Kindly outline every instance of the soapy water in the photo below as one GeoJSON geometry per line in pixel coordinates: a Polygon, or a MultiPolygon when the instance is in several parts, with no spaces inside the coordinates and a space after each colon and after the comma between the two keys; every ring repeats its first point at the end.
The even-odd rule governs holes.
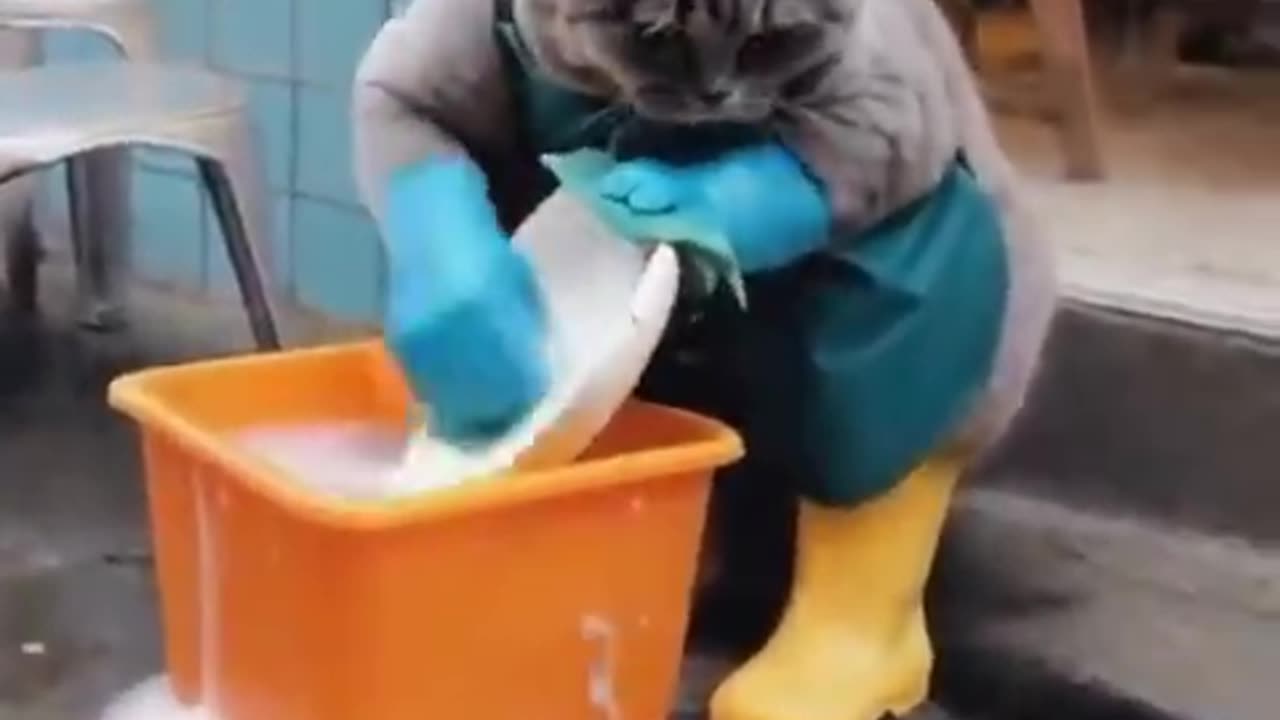
{"type": "MultiPolygon", "coordinates": [[[[310,492],[338,501],[373,501],[390,500],[460,485],[472,481],[491,479],[513,466],[518,455],[536,440],[536,434],[529,431],[527,441],[507,443],[505,447],[475,450],[454,446],[423,431],[406,432],[371,422],[350,421],[250,427],[232,438],[237,446],[282,471],[290,483],[310,492]]],[[[542,414],[561,411],[554,403],[546,406],[542,414]]]]}
{"type": "Polygon", "coordinates": [[[306,490],[335,499],[353,501],[384,499],[394,493],[393,481],[401,468],[408,440],[402,430],[366,422],[330,422],[252,427],[237,434],[234,439],[240,448],[268,462],[286,474],[290,480],[306,490]]]}

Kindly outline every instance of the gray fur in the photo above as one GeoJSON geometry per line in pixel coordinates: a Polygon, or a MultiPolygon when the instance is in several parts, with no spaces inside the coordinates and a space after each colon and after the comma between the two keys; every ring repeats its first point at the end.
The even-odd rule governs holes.
{"type": "Polygon", "coordinates": [[[959,146],[941,69],[905,3],[879,0],[517,0],[521,25],[542,65],[555,77],[594,94],[609,96],[656,120],[681,123],[721,120],[768,121],[826,183],[842,230],[859,230],[933,187],[959,146]]]}
{"type": "Polygon", "coordinates": [[[638,0],[622,3],[612,0],[520,0],[520,21],[546,68],[561,78],[596,94],[610,95],[655,120],[683,123],[717,120],[765,121],[779,110],[779,99],[794,92],[789,87],[842,54],[841,35],[853,18],[852,11],[861,0],[638,0]]]}
{"type": "MultiPolygon", "coordinates": [[[[931,190],[959,149],[963,149],[983,186],[999,201],[1006,224],[1012,275],[1008,307],[995,372],[987,397],[960,436],[980,445],[1000,436],[1021,405],[1033,376],[1056,301],[1050,255],[1019,191],[1019,180],[995,138],[986,110],[954,37],[933,0],[516,0],[517,19],[544,69],[569,86],[631,105],[640,113],[684,123],[712,119],[767,119],[825,184],[842,230],[861,229],[931,190]],[[781,29],[805,33],[805,44],[750,73],[735,68],[726,58],[740,56],[748,39],[781,29]],[[687,55],[672,68],[647,64],[634,45],[637,30],[673,34],[661,40],[685,42],[687,55]]],[[[405,17],[389,22],[371,48],[358,75],[355,99],[358,172],[366,202],[378,216],[382,189],[395,167],[435,153],[469,152],[484,164],[494,183],[509,184],[532,159],[517,156],[510,142],[516,135],[513,106],[491,34],[492,9],[490,0],[416,0],[405,17]]]]}

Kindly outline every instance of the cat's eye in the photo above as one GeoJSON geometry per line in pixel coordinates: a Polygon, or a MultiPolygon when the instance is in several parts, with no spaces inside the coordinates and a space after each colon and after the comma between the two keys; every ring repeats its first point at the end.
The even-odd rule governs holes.
{"type": "Polygon", "coordinates": [[[805,27],[798,26],[793,28],[776,29],[751,35],[740,46],[738,54],[738,67],[745,72],[766,72],[795,60],[797,56],[802,55],[819,42],[819,36],[805,27]]]}
{"type": "Polygon", "coordinates": [[[778,46],[778,34],[757,34],[748,37],[741,47],[739,52],[744,56],[748,56],[752,57],[766,55],[778,46]]]}

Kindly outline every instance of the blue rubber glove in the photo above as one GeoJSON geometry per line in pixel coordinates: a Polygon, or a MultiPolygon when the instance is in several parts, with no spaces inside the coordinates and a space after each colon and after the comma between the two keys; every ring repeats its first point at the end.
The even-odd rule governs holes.
{"type": "Polygon", "coordinates": [[[701,294],[710,294],[722,284],[727,284],[742,307],[747,305],[744,280],[733,251],[716,218],[697,218],[677,212],[661,215],[636,213],[624,204],[606,199],[599,194],[599,181],[619,165],[610,154],[595,149],[582,149],[565,154],[543,156],[542,161],[556,176],[562,188],[575,195],[616,232],[630,241],[645,245],[668,243],[680,250],[685,261],[684,278],[701,294]]]}
{"type": "Polygon", "coordinates": [[[389,292],[384,329],[388,346],[399,362],[419,400],[427,404],[432,432],[454,443],[488,442],[504,433],[525,416],[544,395],[550,379],[544,345],[545,323],[537,282],[527,261],[513,250],[488,197],[486,180],[480,168],[464,157],[433,158],[398,171],[388,189],[385,217],[389,266],[389,292]]]}
{"type": "MultiPolygon", "coordinates": [[[[742,272],[751,273],[778,269],[826,245],[831,228],[831,211],[821,186],[806,173],[798,159],[779,143],[773,142],[732,151],[714,160],[692,165],[676,165],[645,159],[622,162],[599,181],[598,191],[603,198],[622,207],[635,216],[680,216],[690,223],[713,228],[726,236],[742,272]]],[[[635,237],[623,227],[624,234],[635,237]]]]}

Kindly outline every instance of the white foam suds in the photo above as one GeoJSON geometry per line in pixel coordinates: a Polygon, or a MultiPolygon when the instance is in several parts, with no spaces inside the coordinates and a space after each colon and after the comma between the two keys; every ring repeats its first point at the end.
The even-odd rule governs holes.
{"type": "Polygon", "coordinates": [[[385,426],[355,422],[333,422],[319,424],[275,425],[250,428],[238,434],[235,439],[238,445],[283,470],[293,482],[310,491],[335,498],[349,500],[382,499],[395,494],[391,481],[401,465],[406,443],[403,434],[385,426]]]}
{"type": "Polygon", "coordinates": [[[127,691],[111,703],[101,716],[100,720],[216,720],[213,714],[205,708],[184,705],[175,697],[166,676],[156,676],[145,681],[127,691]]]}
{"type": "Polygon", "coordinates": [[[353,501],[388,500],[458,485],[471,480],[487,478],[512,466],[518,454],[532,444],[535,433],[529,432],[527,441],[515,438],[494,448],[475,450],[457,447],[421,432],[414,433],[412,440],[390,427],[358,422],[334,422],[251,427],[237,434],[234,439],[238,446],[282,470],[291,482],[309,491],[335,499],[353,501]]]}
{"type": "Polygon", "coordinates": [[[596,661],[588,667],[587,687],[588,699],[591,705],[599,710],[604,720],[624,720],[617,694],[615,676],[617,665],[616,653],[617,631],[615,624],[603,617],[593,614],[584,616],[581,620],[581,629],[584,640],[599,643],[600,653],[596,661]]]}

